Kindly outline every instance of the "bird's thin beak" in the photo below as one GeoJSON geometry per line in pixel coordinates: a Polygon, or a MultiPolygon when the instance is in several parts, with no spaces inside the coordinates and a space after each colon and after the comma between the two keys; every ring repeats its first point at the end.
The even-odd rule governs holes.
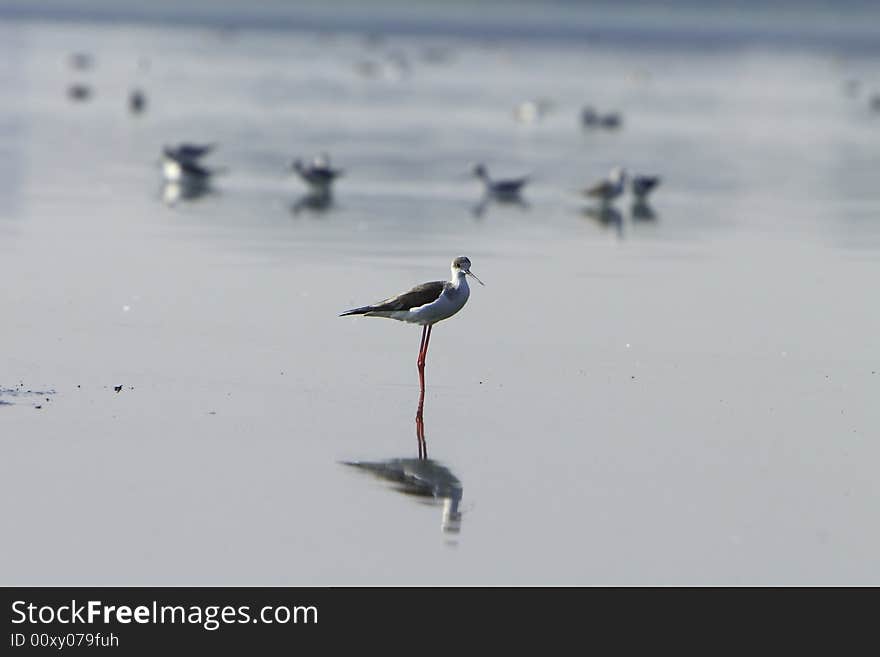
{"type": "Polygon", "coordinates": [[[466,274],[472,277],[480,283],[480,285],[484,286],[484,283],[475,275],[469,270],[465,272],[466,274]]]}

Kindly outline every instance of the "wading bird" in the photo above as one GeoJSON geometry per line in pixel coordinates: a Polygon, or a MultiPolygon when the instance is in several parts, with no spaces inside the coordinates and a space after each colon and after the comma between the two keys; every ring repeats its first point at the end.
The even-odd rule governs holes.
{"type": "Polygon", "coordinates": [[[581,122],[584,127],[611,129],[611,130],[619,128],[622,123],[622,116],[617,112],[612,112],[603,115],[597,112],[594,108],[587,106],[581,111],[581,122]]]}
{"type": "Polygon", "coordinates": [[[201,159],[215,148],[215,144],[201,145],[183,143],[175,147],[169,146],[163,147],[160,163],[164,177],[167,182],[181,182],[186,184],[205,185],[214,174],[226,173],[224,168],[209,169],[201,164],[201,159]]]}
{"type": "Polygon", "coordinates": [[[599,199],[604,204],[614,200],[623,193],[626,180],[626,171],[620,167],[614,167],[609,174],[608,177],[589,187],[581,192],[586,196],[599,199]]]}
{"type": "Polygon", "coordinates": [[[352,309],[343,312],[338,316],[361,315],[369,317],[383,317],[422,325],[423,327],[417,363],[422,394],[424,393],[424,369],[432,327],[436,323],[451,317],[463,308],[469,297],[470,291],[466,277],[469,276],[483,284],[470,270],[471,264],[469,258],[460,255],[451,262],[451,279],[447,281],[435,281],[421,284],[408,291],[375,304],[352,309]]]}
{"type": "Polygon", "coordinates": [[[208,182],[212,175],[223,172],[223,170],[217,169],[207,169],[194,161],[186,160],[178,160],[174,158],[164,157],[162,161],[163,176],[167,182],[183,182],[189,184],[204,184],[208,182]]]}
{"type": "Polygon", "coordinates": [[[473,175],[480,179],[484,183],[486,195],[496,198],[505,199],[514,199],[518,197],[522,189],[528,181],[528,176],[515,179],[497,180],[492,180],[489,176],[487,168],[482,164],[476,164],[472,170],[473,175]]]}
{"type": "Polygon", "coordinates": [[[327,192],[334,181],[343,174],[343,170],[332,168],[326,155],[318,157],[314,158],[310,164],[304,164],[301,159],[297,159],[291,164],[291,169],[297,173],[313,190],[327,192]]]}

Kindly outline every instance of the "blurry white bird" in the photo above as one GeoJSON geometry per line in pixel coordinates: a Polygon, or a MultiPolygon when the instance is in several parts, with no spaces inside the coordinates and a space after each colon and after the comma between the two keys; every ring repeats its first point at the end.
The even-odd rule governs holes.
{"type": "Polygon", "coordinates": [[[514,117],[518,122],[525,123],[534,123],[543,118],[552,108],[554,104],[552,100],[542,98],[522,102],[515,106],[513,111],[514,117]]]}

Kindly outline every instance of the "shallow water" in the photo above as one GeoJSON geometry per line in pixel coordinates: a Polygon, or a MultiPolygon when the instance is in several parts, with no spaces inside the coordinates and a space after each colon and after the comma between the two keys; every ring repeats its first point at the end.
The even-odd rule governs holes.
{"type": "Polygon", "coordinates": [[[391,36],[378,42],[356,32],[326,33],[19,20],[0,23],[0,257],[2,263],[0,505],[7,530],[0,575],[5,584],[543,584],[880,583],[878,458],[880,195],[875,179],[880,125],[865,103],[879,59],[815,46],[707,48],[543,39],[391,36]],[[460,531],[446,531],[442,494],[408,495],[343,463],[415,459],[418,327],[336,314],[447,274],[451,257],[468,254],[486,287],[474,286],[467,308],[435,328],[428,358],[425,433],[428,456],[460,485],[460,531]],[[161,145],[183,140],[217,142],[209,165],[229,167],[205,196],[167,204],[156,164],[161,145]],[[602,216],[574,192],[618,164],[664,177],[647,212],[634,212],[627,197],[602,216]],[[325,151],[346,171],[328,208],[302,202],[306,189],[284,171],[292,158],[325,151]],[[533,174],[522,205],[489,204],[479,215],[480,187],[467,171],[478,160],[499,176],[533,174]],[[625,113],[620,132],[583,132],[576,117],[584,103],[625,113]],[[511,115],[517,101],[552,98],[555,108],[537,125],[516,124],[511,115]],[[378,78],[360,76],[357,62],[383,62],[390,51],[406,55],[408,71],[381,66],[378,78]],[[148,94],[147,112],[130,116],[125,97],[137,85],[148,94]],[[92,85],[93,98],[76,104],[65,93],[73,81],[92,85]],[[95,54],[91,70],[73,71],[67,57],[78,50],[95,54]],[[841,91],[850,76],[867,81],[856,99],[841,91]],[[54,393],[31,398],[20,389],[54,393]]]}

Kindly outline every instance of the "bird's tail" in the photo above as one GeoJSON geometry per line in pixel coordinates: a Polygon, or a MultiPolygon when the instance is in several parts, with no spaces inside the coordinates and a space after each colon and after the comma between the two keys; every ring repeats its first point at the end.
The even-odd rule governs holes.
{"type": "Polygon", "coordinates": [[[372,310],[374,306],[366,306],[352,309],[343,312],[339,314],[339,316],[362,315],[372,310]]]}

